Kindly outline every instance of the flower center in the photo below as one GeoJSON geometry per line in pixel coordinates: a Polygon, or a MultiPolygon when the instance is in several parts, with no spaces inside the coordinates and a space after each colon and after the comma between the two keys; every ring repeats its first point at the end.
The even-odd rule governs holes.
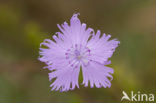
{"type": "Polygon", "coordinates": [[[83,47],[85,46],[75,44],[75,45],[70,47],[66,52],[65,54],[66,58],[67,59],[69,64],[70,64],[71,67],[73,67],[77,68],[79,64],[82,65],[87,66],[88,65],[90,60],[89,59],[90,54],[91,56],[90,52],[91,52],[89,48],[87,47],[83,47]]]}
{"type": "Polygon", "coordinates": [[[75,52],[75,56],[79,61],[81,58],[81,56],[80,51],[76,50],[73,52],[75,52]]]}

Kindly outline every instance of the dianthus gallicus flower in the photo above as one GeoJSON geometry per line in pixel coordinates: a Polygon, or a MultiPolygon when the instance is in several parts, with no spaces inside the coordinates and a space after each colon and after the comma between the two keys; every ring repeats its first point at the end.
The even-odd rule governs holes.
{"type": "Polygon", "coordinates": [[[46,38],[42,44],[41,42],[40,52],[40,56],[39,60],[46,63],[48,65],[47,66],[43,68],[47,68],[52,72],[50,73],[49,74],[49,80],[53,83],[49,86],[54,90],[59,91],[57,90],[64,91],[72,90],[76,87],[79,88],[79,84],[78,80],[79,76],[80,68],[82,68],[83,79],[83,83],[82,84],[86,87],[90,84],[91,88],[95,86],[98,88],[105,87],[103,88],[110,87],[111,87],[111,82],[110,82],[113,78],[111,74],[114,72],[112,68],[105,66],[111,63],[108,59],[111,57],[116,48],[120,42],[115,39],[109,40],[111,36],[105,34],[101,35],[100,29],[99,31],[98,29],[96,33],[92,28],[87,28],[85,23],[81,23],[78,17],[79,14],[75,14],[71,17],[70,21],[70,25],[66,22],[65,22],[61,25],[57,25],[61,32],[57,32],[56,35],[53,35],[53,40],[47,39],[46,38]]]}

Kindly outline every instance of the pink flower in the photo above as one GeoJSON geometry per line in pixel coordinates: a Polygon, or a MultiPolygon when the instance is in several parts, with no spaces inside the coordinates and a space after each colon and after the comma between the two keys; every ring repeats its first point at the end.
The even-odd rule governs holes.
{"type": "Polygon", "coordinates": [[[110,82],[113,78],[111,74],[114,72],[112,68],[105,66],[111,63],[108,59],[111,57],[116,48],[120,42],[115,39],[111,40],[108,39],[112,36],[103,34],[100,38],[101,34],[99,29],[96,34],[92,28],[87,28],[85,23],[81,23],[77,16],[78,16],[78,14],[74,14],[71,19],[70,21],[70,25],[66,22],[65,21],[62,25],[58,25],[58,29],[59,28],[61,32],[57,32],[57,37],[55,34],[53,37],[54,41],[53,41],[49,39],[45,39],[43,43],[41,43],[41,47],[43,45],[47,47],[48,48],[42,47],[40,48],[40,52],[39,52],[41,56],[39,60],[46,63],[48,65],[47,66],[43,68],[47,68],[52,72],[50,73],[49,74],[49,80],[55,79],[51,85],[52,89],[52,90],[56,90],[65,91],[72,90],[76,87],[80,88],[79,87],[78,79],[79,75],[80,67],[82,67],[83,77],[83,83],[85,87],[87,87],[90,81],[90,88],[94,87],[94,85],[98,88],[105,87],[103,88],[110,87],[111,87],[111,82],[110,82]]]}

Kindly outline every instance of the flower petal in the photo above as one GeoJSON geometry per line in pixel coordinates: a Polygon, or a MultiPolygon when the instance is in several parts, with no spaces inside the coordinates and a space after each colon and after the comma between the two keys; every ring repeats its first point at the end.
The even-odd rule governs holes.
{"type": "Polygon", "coordinates": [[[63,92],[64,91],[72,90],[77,86],[79,89],[78,79],[80,68],[80,66],[79,66],[76,68],[72,68],[68,66],[62,69],[57,70],[50,73],[49,74],[49,79],[50,81],[55,78],[57,79],[52,83],[50,87],[52,87],[52,90],[57,90],[55,91],[59,90],[63,92]]]}
{"type": "Polygon", "coordinates": [[[104,33],[103,36],[101,38],[99,37],[100,33],[99,29],[96,34],[97,35],[94,35],[88,43],[87,46],[91,51],[91,54],[90,59],[94,61],[96,61],[103,64],[109,59],[107,58],[110,58],[115,50],[115,49],[118,45],[120,42],[115,39],[111,40],[108,39],[112,36],[108,35],[106,36],[104,33]]]}
{"type": "Polygon", "coordinates": [[[111,82],[110,82],[113,78],[111,74],[114,72],[112,68],[108,67],[96,62],[92,61],[91,63],[90,61],[90,64],[86,66],[82,65],[83,79],[83,84],[86,86],[84,87],[88,86],[88,82],[90,81],[90,87],[92,88],[94,87],[94,83],[97,88],[105,87],[103,88],[110,87],[111,87],[111,82]],[[111,80],[108,79],[110,78],[111,80]]]}
{"type": "Polygon", "coordinates": [[[50,39],[46,39],[42,44],[41,42],[41,47],[42,45],[44,46],[46,47],[41,48],[40,47],[40,51],[39,53],[41,57],[39,57],[39,60],[46,63],[46,64],[50,66],[48,66],[50,71],[51,69],[52,71],[51,67],[52,69],[52,65],[53,63],[53,67],[57,69],[56,67],[58,67],[60,63],[62,63],[66,62],[65,55],[64,56],[65,52],[65,49],[64,49],[60,46],[51,40],[50,39]],[[49,48],[44,48],[47,47],[49,48]]]}
{"type": "Polygon", "coordinates": [[[78,17],[79,13],[75,14],[73,14],[72,18],[70,20],[70,24],[69,26],[67,22],[65,22],[61,25],[57,24],[59,25],[57,25],[60,30],[64,36],[65,37],[67,37],[62,40],[65,42],[67,42],[73,45],[77,44],[81,44],[86,45],[87,42],[90,36],[92,36],[94,34],[94,30],[92,28],[88,28],[87,30],[86,25],[87,24],[82,23],[82,25],[78,17]]]}

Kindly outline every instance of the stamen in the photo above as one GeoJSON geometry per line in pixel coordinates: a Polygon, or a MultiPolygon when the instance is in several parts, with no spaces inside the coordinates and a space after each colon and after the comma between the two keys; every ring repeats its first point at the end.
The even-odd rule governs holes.
{"type": "Polygon", "coordinates": [[[67,49],[66,54],[65,52],[66,60],[67,58],[71,67],[77,68],[77,63],[80,63],[85,65],[86,67],[89,63],[90,61],[89,58],[90,54],[91,56],[91,51],[88,47],[84,47],[80,44],[81,45],[76,44],[73,46],[70,47],[72,48],[67,49]]]}

